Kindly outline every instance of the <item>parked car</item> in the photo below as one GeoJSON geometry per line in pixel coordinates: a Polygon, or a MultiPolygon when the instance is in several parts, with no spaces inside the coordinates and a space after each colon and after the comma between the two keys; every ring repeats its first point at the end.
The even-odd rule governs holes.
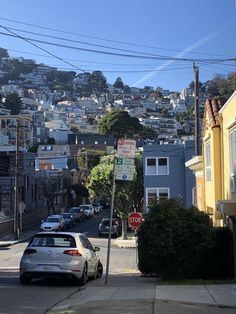
{"type": "Polygon", "coordinates": [[[63,212],[65,213],[61,213],[61,216],[64,218],[65,224],[66,229],[70,228],[74,226],[76,221],[75,220],[75,215],[71,213],[67,212],[63,212]]]}
{"type": "Polygon", "coordinates": [[[64,219],[62,216],[63,215],[49,215],[45,221],[42,221],[40,228],[41,231],[58,231],[65,230],[66,227],[64,219]]]}
{"type": "Polygon", "coordinates": [[[80,222],[85,220],[85,215],[83,211],[82,211],[80,207],[73,207],[69,209],[68,212],[73,214],[75,216],[75,220],[76,222],[80,222]]]}
{"type": "Polygon", "coordinates": [[[97,214],[101,212],[102,211],[102,207],[100,203],[93,203],[92,205],[94,209],[94,213],[97,214]]]}
{"type": "Polygon", "coordinates": [[[33,278],[68,278],[75,279],[79,285],[84,285],[89,278],[93,279],[102,277],[103,267],[96,253],[101,248],[97,247],[93,247],[88,238],[84,234],[72,232],[41,232],[34,235],[26,248],[20,261],[20,282],[23,284],[29,284],[33,278]]]}
{"type": "Polygon", "coordinates": [[[82,204],[84,205],[80,205],[80,208],[83,212],[84,213],[86,218],[89,218],[93,216],[94,214],[94,209],[92,205],[90,204],[82,204]]]}
{"type": "MultiPolygon", "coordinates": [[[[110,219],[108,218],[103,218],[99,225],[98,230],[98,235],[100,236],[104,235],[108,235],[109,234],[110,226],[110,219]]],[[[117,237],[120,235],[122,230],[121,225],[118,219],[112,218],[112,226],[111,235],[117,237]]]]}

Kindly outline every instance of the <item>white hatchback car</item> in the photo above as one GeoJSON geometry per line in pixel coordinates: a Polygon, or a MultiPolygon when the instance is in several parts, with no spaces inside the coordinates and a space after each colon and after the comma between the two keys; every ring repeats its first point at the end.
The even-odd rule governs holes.
{"type": "Polygon", "coordinates": [[[33,236],[33,237],[26,248],[20,262],[20,282],[23,284],[29,284],[33,278],[67,278],[75,279],[78,284],[82,286],[87,282],[88,278],[92,278],[93,279],[102,277],[103,267],[96,253],[101,248],[93,247],[88,238],[84,234],[72,232],[40,232],[33,236]]]}

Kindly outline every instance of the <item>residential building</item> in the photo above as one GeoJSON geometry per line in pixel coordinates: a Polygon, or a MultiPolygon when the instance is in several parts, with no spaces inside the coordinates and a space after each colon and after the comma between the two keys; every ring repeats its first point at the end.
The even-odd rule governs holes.
{"type": "Polygon", "coordinates": [[[196,186],[201,188],[196,190],[196,204],[198,208],[209,214],[213,222],[214,226],[222,226],[227,222],[227,217],[236,216],[236,166],[236,157],[235,153],[236,149],[236,90],[224,105],[219,99],[208,99],[205,104],[205,109],[203,123],[203,131],[202,156],[197,156],[186,163],[187,167],[195,171],[196,177],[196,186]],[[199,200],[203,198],[202,204],[199,200]],[[201,172],[201,179],[199,175],[201,172]],[[202,182],[200,185],[200,179],[202,182]]]}
{"type": "Polygon", "coordinates": [[[19,138],[18,136],[19,144],[24,146],[26,147],[30,146],[33,142],[32,129],[33,131],[32,124],[32,119],[31,115],[0,115],[0,134],[5,135],[3,136],[8,136],[8,143],[12,145],[16,145],[17,132],[19,132],[19,138]],[[17,130],[17,120],[19,123],[19,130],[17,130]]]}
{"type": "Polygon", "coordinates": [[[149,127],[155,130],[159,135],[158,137],[161,139],[167,138],[171,138],[175,136],[177,136],[177,132],[178,124],[176,120],[176,119],[169,118],[155,117],[152,116],[148,118],[141,118],[139,119],[140,123],[147,127],[149,127]]]}
{"type": "Polygon", "coordinates": [[[144,178],[144,205],[146,210],[148,210],[148,206],[151,204],[152,200],[164,198],[175,198],[179,199],[183,202],[183,206],[189,207],[193,204],[192,194],[193,189],[195,186],[195,178],[193,174],[190,170],[185,168],[185,163],[194,153],[194,141],[187,141],[183,142],[171,144],[167,143],[148,145],[143,147],[144,178]]]}

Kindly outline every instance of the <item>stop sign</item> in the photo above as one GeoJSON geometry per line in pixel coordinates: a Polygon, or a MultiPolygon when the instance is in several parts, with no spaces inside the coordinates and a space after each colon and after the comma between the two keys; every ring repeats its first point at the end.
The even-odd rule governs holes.
{"type": "Polygon", "coordinates": [[[130,226],[134,229],[137,229],[140,225],[143,220],[143,217],[141,213],[135,212],[133,213],[131,213],[128,217],[128,222],[130,226]]]}

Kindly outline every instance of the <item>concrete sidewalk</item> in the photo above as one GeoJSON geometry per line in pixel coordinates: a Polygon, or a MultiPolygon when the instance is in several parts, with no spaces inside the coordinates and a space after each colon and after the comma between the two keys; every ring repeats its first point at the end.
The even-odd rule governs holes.
{"type": "MultiPolygon", "coordinates": [[[[229,308],[229,313],[236,313],[236,284],[218,285],[159,285],[155,278],[151,277],[142,277],[138,272],[137,274],[113,275],[109,275],[109,282],[106,286],[103,278],[89,282],[85,287],[70,297],[54,306],[47,314],[77,313],[80,314],[85,313],[94,314],[100,313],[104,314],[121,313],[134,313],[138,314],[161,313],[170,313],[169,307],[180,308],[186,307],[185,313],[192,313],[190,309],[187,310],[190,304],[194,310],[196,314],[201,312],[196,312],[196,308],[203,307],[207,308],[207,313],[218,313],[215,309],[224,307],[229,308]],[[166,311],[160,311],[165,307],[166,311]]],[[[171,313],[178,312],[178,310],[171,313]]]]}

